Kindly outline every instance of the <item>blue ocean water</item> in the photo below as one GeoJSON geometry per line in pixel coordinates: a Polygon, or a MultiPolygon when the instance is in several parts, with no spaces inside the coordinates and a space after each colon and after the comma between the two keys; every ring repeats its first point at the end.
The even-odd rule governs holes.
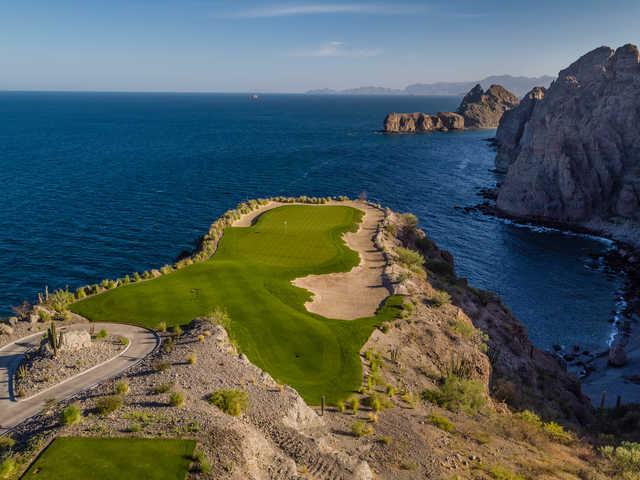
{"type": "Polygon", "coordinates": [[[591,266],[589,254],[604,252],[608,245],[595,240],[546,231],[534,231],[457,208],[479,203],[477,189],[493,184],[493,153],[484,141],[493,131],[412,135],[386,135],[379,132],[386,112],[454,110],[460,99],[453,97],[346,97],[287,95],[265,95],[252,102],[244,95],[194,94],[35,93],[0,92],[0,315],[24,299],[32,299],[44,288],[74,287],[170,263],[182,250],[188,250],[218,215],[246,198],[280,195],[357,195],[361,192],[396,210],[415,212],[430,236],[455,255],[457,271],[475,286],[496,291],[526,325],[535,344],[546,348],[555,343],[604,348],[611,332],[610,317],[621,281],[591,266]]]}

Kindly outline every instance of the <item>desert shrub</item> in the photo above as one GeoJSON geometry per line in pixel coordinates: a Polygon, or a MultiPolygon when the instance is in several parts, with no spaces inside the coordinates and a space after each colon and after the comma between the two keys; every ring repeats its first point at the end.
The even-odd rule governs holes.
{"type": "Polygon", "coordinates": [[[39,321],[44,323],[48,323],[50,321],[52,317],[49,311],[39,309],[38,311],[39,321]]]}
{"type": "Polygon", "coordinates": [[[417,401],[416,396],[412,391],[406,390],[408,391],[403,392],[401,396],[401,399],[411,408],[415,408],[416,403],[417,401]]]}
{"type": "Polygon", "coordinates": [[[122,284],[125,285],[127,285],[131,283],[131,277],[129,275],[125,275],[122,280],[122,284]]]}
{"type": "Polygon", "coordinates": [[[171,332],[174,336],[178,337],[182,335],[183,334],[183,330],[182,329],[179,325],[176,325],[171,328],[171,332]]]}
{"type": "Polygon", "coordinates": [[[361,437],[373,434],[374,430],[372,426],[362,421],[355,421],[352,425],[351,430],[353,435],[357,437],[361,437]]]}
{"type": "Polygon", "coordinates": [[[156,329],[157,332],[163,333],[167,331],[167,326],[166,322],[162,321],[157,324],[156,329]]]}
{"type": "Polygon", "coordinates": [[[201,473],[206,474],[211,471],[211,466],[202,450],[196,449],[193,453],[191,457],[193,463],[192,463],[190,467],[190,471],[194,473],[201,473]]]}
{"type": "Polygon", "coordinates": [[[514,416],[522,421],[527,424],[531,425],[535,427],[542,427],[542,422],[539,416],[535,413],[529,410],[525,410],[515,414],[514,416]]]}
{"type": "Polygon", "coordinates": [[[469,340],[473,339],[476,335],[477,332],[474,326],[467,321],[463,318],[457,316],[449,321],[449,326],[454,333],[463,338],[469,340]]]}
{"type": "Polygon", "coordinates": [[[79,300],[84,298],[86,297],[86,293],[84,287],[80,287],[82,288],[78,288],[75,293],[75,298],[79,300]]]}
{"type": "Polygon", "coordinates": [[[385,445],[390,445],[392,442],[392,437],[388,436],[379,436],[377,440],[381,443],[385,445]]]}
{"type": "Polygon", "coordinates": [[[170,394],[169,401],[170,405],[174,407],[178,407],[179,408],[184,406],[185,402],[185,398],[184,393],[177,391],[175,391],[170,394]]]}
{"type": "Polygon", "coordinates": [[[100,340],[105,339],[108,335],[108,334],[107,330],[103,329],[102,329],[95,335],[95,339],[100,340]]]}
{"type": "Polygon", "coordinates": [[[96,402],[96,410],[98,414],[105,416],[110,414],[114,412],[120,408],[123,404],[123,398],[119,395],[113,395],[99,398],[96,402]]]}
{"type": "Polygon", "coordinates": [[[563,426],[555,422],[551,421],[543,424],[543,430],[551,439],[560,443],[571,443],[574,439],[574,435],[570,432],[565,430],[563,426]]]}
{"type": "Polygon", "coordinates": [[[494,465],[487,470],[492,479],[497,480],[525,480],[525,477],[522,476],[503,466],[499,465],[494,465]]]}
{"type": "Polygon", "coordinates": [[[429,422],[436,427],[447,432],[452,432],[455,428],[453,424],[445,417],[433,414],[428,417],[429,422]]]}
{"type": "Polygon", "coordinates": [[[465,355],[452,355],[444,370],[444,377],[452,376],[464,379],[471,379],[475,368],[472,359],[465,355]]]}
{"type": "Polygon", "coordinates": [[[390,398],[396,395],[397,391],[395,387],[394,386],[389,384],[390,385],[386,385],[386,390],[385,388],[386,393],[390,398]]]}
{"type": "Polygon", "coordinates": [[[61,312],[67,309],[67,307],[75,301],[75,295],[67,289],[59,289],[50,294],[47,303],[57,312],[61,312]]]}
{"type": "Polygon", "coordinates": [[[231,321],[230,317],[225,309],[221,307],[217,306],[205,317],[210,322],[217,325],[222,326],[225,330],[229,330],[230,323],[231,321]]]}
{"type": "Polygon", "coordinates": [[[208,398],[209,403],[215,406],[226,413],[233,416],[237,416],[243,413],[248,408],[249,402],[249,398],[247,393],[243,391],[235,389],[222,389],[224,390],[219,390],[211,394],[208,398]]]}
{"type": "Polygon", "coordinates": [[[141,279],[141,277],[139,273],[138,272],[134,272],[132,278],[134,283],[135,282],[139,282],[141,279]]]}
{"type": "Polygon", "coordinates": [[[430,295],[429,300],[432,305],[439,307],[450,304],[451,302],[451,298],[449,294],[445,291],[439,290],[434,289],[433,293],[430,295]]]}
{"type": "Polygon", "coordinates": [[[156,385],[151,391],[155,394],[161,394],[168,393],[173,387],[173,385],[168,383],[164,383],[162,384],[156,385]]]}
{"type": "Polygon", "coordinates": [[[119,395],[124,395],[128,393],[129,391],[129,386],[128,382],[124,380],[117,381],[114,387],[114,392],[119,395]]]}
{"type": "Polygon", "coordinates": [[[205,340],[205,335],[200,334],[197,338],[200,343],[203,343],[205,340]]]}
{"type": "Polygon", "coordinates": [[[409,249],[402,247],[397,247],[395,251],[398,259],[398,262],[409,268],[413,270],[418,269],[423,265],[425,261],[423,256],[419,252],[409,249]]]}
{"type": "Polygon", "coordinates": [[[121,345],[125,346],[129,345],[130,342],[128,338],[123,336],[120,336],[118,340],[121,345]]]}
{"type": "Polygon", "coordinates": [[[391,401],[385,396],[377,394],[372,394],[365,399],[366,404],[369,408],[375,412],[379,412],[387,408],[389,408],[393,405],[391,401]]]}
{"type": "Polygon", "coordinates": [[[64,425],[72,425],[80,422],[82,418],[82,413],[80,408],[78,404],[72,404],[62,410],[61,415],[61,420],[64,425]]]}
{"type": "Polygon", "coordinates": [[[339,412],[344,413],[346,409],[346,405],[345,405],[344,401],[340,400],[336,402],[336,408],[339,412]]]}
{"type": "Polygon", "coordinates": [[[406,228],[413,230],[417,229],[418,221],[417,216],[411,213],[403,213],[405,214],[401,214],[401,218],[406,228]]]}
{"type": "Polygon", "coordinates": [[[607,446],[600,449],[601,453],[612,462],[615,472],[625,480],[630,480],[640,478],[640,443],[628,442],[623,442],[617,447],[607,446]]]}
{"type": "Polygon", "coordinates": [[[423,400],[436,404],[441,407],[454,411],[462,411],[469,414],[474,414],[484,407],[486,402],[483,385],[479,381],[466,379],[450,375],[444,381],[438,390],[427,390],[423,391],[422,396],[423,400]]]}
{"type": "Polygon", "coordinates": [[[359,397],[353,396],[347,400],[347,403],[352,411],[354,415],[358,413],[360,406],[360,402],[358,398],[359,397]]]}
{"type": "Polygon", "coordinates": [[[0,479],[9,479],[14,477],[18,470],[18,466],[16,461],[13,457],[8,457],[0,462],[0,479]]]}
{"type": "Polygon", "coordinates": [[[138,423],[136,422],[132,422],[127,426],[126,431],[130,433],[137,433],[141,431],[142,430],[142,426],[138,423]]]}
{"type": "Polygon", "coordinates": [[[186,358],[186,362],[191,365],[193,365],[197,363],[197,357],[196,353],[191,352],[186,358]]]}
{"type": "Polygon", "coordinates": [[[171,353],[174,349],[175,345],[175,341],[172,337],[169,337],[162,340],[161,349],[164,353],[171,353]]]}
{"type": "Polygon", "coordinates": [[[9,436],[0,436],[0,451],[5,451],[11,449],[15,444],[16,443],[14,439],[9,436]]]}
{"type": "Polygon", "coordinates": [[[156,361],[152,364],[152,368],[157,372],[163,372],[169,369],[171,365],[168,361],[156,361]]]}

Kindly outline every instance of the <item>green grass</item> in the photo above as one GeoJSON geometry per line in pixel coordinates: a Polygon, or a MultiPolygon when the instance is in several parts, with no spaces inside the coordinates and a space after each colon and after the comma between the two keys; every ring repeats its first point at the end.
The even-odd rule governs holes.
{"type": "Polygon", "coordinates": [[[23,480],[51,480],[78,479],[109,480],[113,479],[130,480],[173,480],[186,478],[190,462],[190,458],[195,448],[195,441],[189,440],[149,439],[136,439],[60,437],[56,439],[36,460],[23,477],[23,480]]]}
{"type": "Polygon", "coordinates": [[[70,309],[94,321],[124,322],[154,328],[160,321],[170,325],[186,324],[195,317],[206,315],[215,307],[225,307],[231,318],[229,333],[249,359],[280,382],[294,386],[309,403],[318,404],[323,394],[330,403],[346,397],[360,386],[362,374],[358,352],[376,326],[397,316],[402,307],[400,297],[391,297],[375,316],[351,321],[330,319],[308,312],[303,305],[312,294],[291,284],[293,279],[311,274],[323,274],[349,270],[360,262],[357,253],[346,246],[341,237],[346,231],[356,231],[363,214],[359,210],[344,206],[311,206],[289,205],[270,210],[261,216],[253,227],[245,228],[227,228],[214,258],[152,280],[122,287],[76,302],[70,309]]]}

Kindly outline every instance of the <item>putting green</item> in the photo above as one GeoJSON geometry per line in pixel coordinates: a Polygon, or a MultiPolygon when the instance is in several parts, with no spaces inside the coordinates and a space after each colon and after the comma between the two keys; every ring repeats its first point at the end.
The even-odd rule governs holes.
{"type": "Polygon", "coordinates": [[[26,480],[55,480],[78,479],[110,480],[114,479],[127,480],[173,480],[186,478],[190,463],[190,458],[195,448],[195,441],[184,440],[128,438],[95,438],[61,437],[54,440],[35,461],[22,478],[26,480]]]}
{"type": "Polygon", "coordinates": [[[364,213],[359,210],[345,206],[287,205],[264,212],[252,227],[226,229],[216,253],[212,259],[151,280],[122,287],[82,300],[72,305],[71,310],[92,320],[135,324],[153,328],[162,320],[169,325],[185,324],[194,318],[209,313],[215,305],[226,308],[231,318],[230,333],[250,360],[278,380],[296,388],[308,403],[319,404],[322,394],[331,402],[345,397],[361,385],[361,364],[358,353],[376,325],[396,317],[403,306],[401,299],[391,296],[375,316],[349,321],[330,319],[308,312],[303,305],[312,294],[291,284],[292,279],[308,275],[347,271],[359,263],[358,254],[347,247],[341,237],[346,231],[356,231],[364,213]]]}

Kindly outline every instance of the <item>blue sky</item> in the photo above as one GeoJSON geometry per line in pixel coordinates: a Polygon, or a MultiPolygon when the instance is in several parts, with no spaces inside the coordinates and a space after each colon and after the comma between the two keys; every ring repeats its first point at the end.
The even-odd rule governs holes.
{"type": "Polygon", "coordinates": [[[620,46],[625,43],[640,43],[640,0],[443,1],[332,1],[178,0],[44,1],[0,1],[0,89],[21,90],[198,91],[268,91],[296,92],[314,88],[345,88],[366,85],[377,85],[398,88],[417,82],[475,80],[491,74],[553,75],[580,55],[600,45],[620,46]]]}

